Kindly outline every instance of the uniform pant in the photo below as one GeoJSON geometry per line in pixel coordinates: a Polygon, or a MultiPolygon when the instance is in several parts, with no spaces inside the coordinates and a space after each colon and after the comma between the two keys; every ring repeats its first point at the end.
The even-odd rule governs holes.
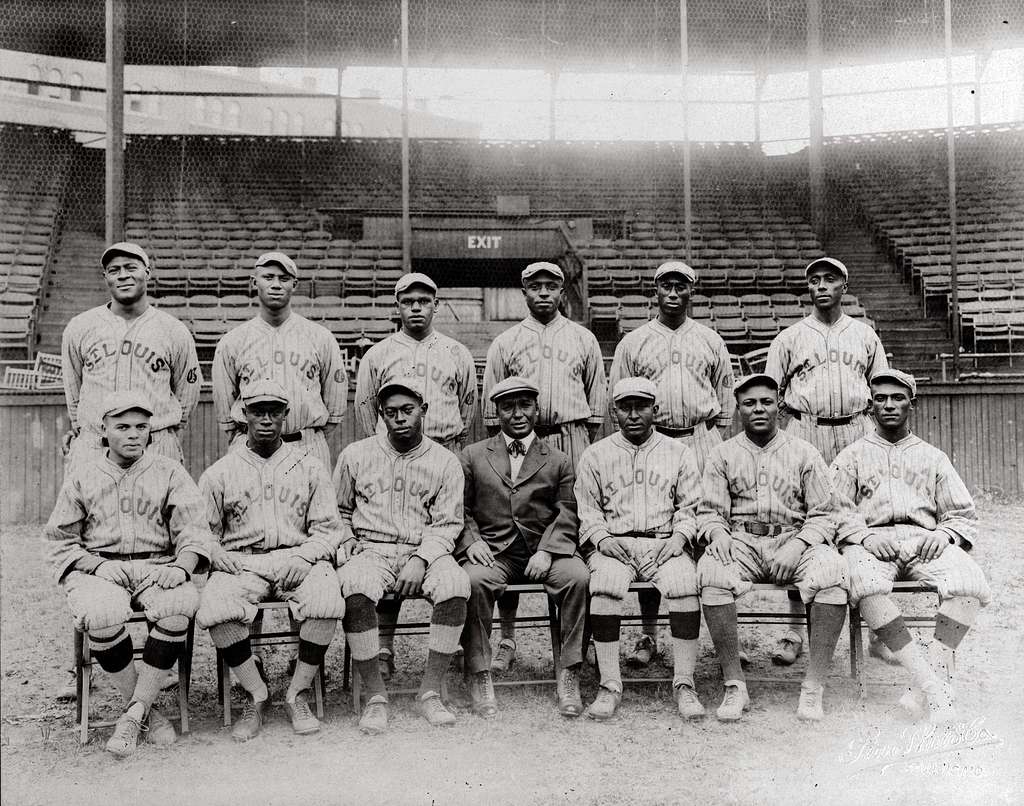
{"type": "Polygon", "coordinates": [[[197,617],[198,625],[205,629],[229,622],[252,624],[258,611],[257,604],[272,598],[287,601],[294,620],[300,623],[308,619],[342,619],[345,611],[344,603],[333,566],[324,560],[315,563],[303,581],[293,589],[282,589],[277,581],[280,573],[292,556],[292,549],[279,549],[262,554],[228,553],[244,566],[244,571],[238,574],[219,571],[212,572],[204,589],[197,617]]]}
{"type": "MultiPolygon", "coordinates": [[[[316,427],[299,430],[300,440],[285,443],[296,449],[320,459],[329,474],[333,468],[330,458],[330,450],[322,428],[316,427]]],[[[246,433],[239,433],[233,438],[229,450],[238,446],[245,447],[247,437],[246,433]]]]}
{"type": "Polygon", "coordinates": [[[803,414],[800,419],[790,416],[784,427],[787,432],[803,439],[816,447],[822,455],[827,465],[831,464],[842,450],[854,442],[873,431],[873,419],[865,414],[857,414],[849,424],[839,426],[817,425],[811,417],[803,414]]]}
{"type": "MultiPolygon", "coordinates": [[[[495,561],[492,567],[466,561],[461,565],[469,578],[471,591],[468,604],[467,617],[462,636],[467,672],[476,673],[489,669],[491,662],[491,637],[494,603],[508,585],[527,581],[522,575],[532,555],[524,539],[520,537],[505,550],[495,555],[495,561]]],[[[570,667],[582,662],[582,641],[586,615],[589,574],[587,567],[579,556],[555,557],[543,583],[547,591],[559,604],[561,635],[560,663],[563,668],[570,667]]]]}
{"type": "MultiPolygon", "coordinates": [[[[337,570],[344,598],[360,594],[377,603],[385,593],[391,592],[405,564],[415,551],[416,546],[401,546],[360,542],[358,552],[337,570]]],[[[422,586],[424,595],[433,605],[454,598],[468,599],[470,595],[469,577],[451,555],[443,555],[428,565],[422,586]]]]}
{"type": "MultiPolygon", "coordinates": [[[[723,563],[706,551],[696,565],[702,604],[712,606],[730,604],[737,598],[749,592],[755,582],[775,582],[768,577],[769,565],[775,553],[794,536],[792,532],[773,537],[755,536],[737,529],[733,531],[731,547],[733,559],[732,563],[723,563]]],[[[798,562],[792,580],[785,581],[796,586],[804,603],[816,602],[826,604],[845,605],[848,599],[846,565],[836,548],[825,544],[816,544],[805,549],[798,562]]]]}
{"type": "Polygon", "coordinates": [[[898,579],[929,582],[936,587],[941,598],[968,597],[976,598],[985,606],[991,601],[991,591],[982,571],[975,561],[960,547],[952,545],[945,548],[940,556],[927,562],[917,556],[920,544],[929,532],[916,527],[897,526],[893,527],[873,527],[870,532],[893,537],[899,542],[899,558],[895,561],[881,560],[859,545],[847,545],[842,548],[842,554],[848,565],[850,601],[856,605],[867,596],[891,594],[894,581],[898,579]]]}
{"type": "Polygon", "coordinates": [[[569,456],[573,469],[577,467],[583,452],[590,444],[589,433],[586,426],[586,421],[580,420],[560,424],[558,431],[540,438],[547,444],[565,453],[569,456]]]}
{"type": "Polygon", "coordinates": [[[670,559],[658,566],[641,562],[639,558],[657,551],[665,543],[659,538],[639,538],[621,537],[617,539],[633,544],[630,551],[636,559],[631,564],[625,564],[598,551],[592,552],[586,561],[590,570],[590,592],[593,597],[602,596],[617,601],[620,605],[628,592],[629,585],[636,581],[651,581],[659,592],[669,600],[678,598],[698,595],[698,584],[696,566],[692,558],[686,553],[670,559]]]}
{"type": "MultiPolygon", "coordinates": [[[[76,463],[83,460],[89,456],[105,450],[102,444],[102,434],[97,431],[89,431],[83,430],[70,444],[69,452],[66,458],[65,475],[69,474],[76,463]]],[[[176,426],[151,432],[151,441],[146,450],[151,453],[167,457],[179,463],[184,464],[184,458],[176,426]]]]}

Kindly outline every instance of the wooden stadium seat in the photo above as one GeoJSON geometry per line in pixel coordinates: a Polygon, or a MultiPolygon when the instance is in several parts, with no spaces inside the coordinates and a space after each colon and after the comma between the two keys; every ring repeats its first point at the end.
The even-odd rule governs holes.
{"type": "Polygon", "coordinates": [[[756,342],[769,341],[775,337],[779,331],[779,324],[774,318],[766,317],[747,318],[747,326],[751,340],[756,342]]]}

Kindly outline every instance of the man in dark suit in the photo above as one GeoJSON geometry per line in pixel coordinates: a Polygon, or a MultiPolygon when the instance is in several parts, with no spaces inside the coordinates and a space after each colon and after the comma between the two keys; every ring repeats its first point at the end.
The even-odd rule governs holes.
{"type": "Polygon", "coordinates": [[[510,376],[491,389],[490,398],[495,404],[502,432],[466,447],[460,456],[465,474],[465,524],[455,552],[471,580],[471,591],[462,639],[474,713],[488,718],[498,712],[492,679],[490,639],[494,604],[507,585],[528,580],[541,582],[560,605],[561,637],[560,667],[557,671],[558,708],[562,715],[574,718],[582,713],[579,679],[589,577],[588,568],[577,553],[578,522],[573,491],[574,475],[568,455],[536,438],[534,428],[538,415],[538,388],[531,380],[510,376]]]}

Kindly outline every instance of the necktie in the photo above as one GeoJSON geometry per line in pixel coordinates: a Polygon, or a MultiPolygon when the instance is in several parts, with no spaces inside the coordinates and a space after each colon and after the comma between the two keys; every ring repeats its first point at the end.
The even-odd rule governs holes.
{"type": "Polygon", "coordinates": [[[510,456],[525,456],[525,449],[523,443],[518,439],[513,441],[509,444],[508,448],[510,456]]]}

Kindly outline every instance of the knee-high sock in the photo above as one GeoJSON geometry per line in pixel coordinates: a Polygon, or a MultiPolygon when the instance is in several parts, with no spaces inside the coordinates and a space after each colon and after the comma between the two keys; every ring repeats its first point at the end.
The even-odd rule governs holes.
{"type": "Polygon", "coordinates": [[[937,612],[934,639],[929,648],[930,661],[939,678],[948,681],[952,679],[954,670],[955,652],[964,637],[975,621],[980,610],[980,601],[974,597],[954,597],[943,600],[937,612]]]}
{"type": "Polygon", "coordinates": [[[810,650],[808,666],[805,679],[809,683],[822,684],[827,677],[836,645],[841,634],[845,621],[847,609],[845,605],[827,604],[815,602],[811,606],[811,621],[809,635],[810,650]]]}
{"type": "Polygon", "coordinates": [[[656,589],[642,590],[637,592],[638,601],[642,620],[642,632],[656,641],[657,637],[657,618],[661,600],[661,593],[656,589]]]}
{"type": "Polygon", "coordinates": [[[376,610],[378,621],[379,644],[381,649],[388,649],[393,651],[394,645],[394,627],[398,623],[402,602],[401,598],[393,600],[382,600],[377,603],[376,610]]]}
{"type": "Polygon", "coordinates": [[[125,626],[121,625],[107,629],[89,631],[89,638],[91,651],[98,665],[109,674],[115,686],[126,704],[132,700],[137,680],[137,674],[133,659],[133,647],[131,638],[125,626]]]}
{"type": "Polygon", "coordinates": [[[133,699],[143,705],[147,712],[159,694],[167,672],[177,662],[185,648],[188,628],[188,618],[184,616],[171,616],[157,621],[151,630],[143,649],[142,661],[133,695],[133,699]]]}
{"type": "Polygon", "coordinates": [[[600,684],[604,687],[621,693],[622,688],[619,653],[619,641],[621,622],[622,601],[608,596],[594,595],[591,601],[591,627],[600,674],[600,684]]]}
{"type": "Polygon", "coordinates": [[[226,622],[210,627],[209,632],[214,645],[221,651],[224,661],[234,674],[239,683],[252,697],[255,702],[268,700],[269,692],[256,664],[252,649],[249,628],[243,622],[226,622]]]}
{"type": "Polygon", "coordinates": [[[419,692],[422,695],[429,691],[440,693],[444,676],[447,671],[451,658],[459,644],[459,638],[466,618],[467,600],[460,598],[453,598],[435,604],[432,613],[430,631],[428,638],[428,657],[419,692]]]}
{"type": "Polygon", "coordinates": [[[377,660],[380,647],[379,643],[377,614],[373,601],[364,595],[356,594],[346,598],[346,610],[343,620],[343,626],[355,668],[364,684],[368,699],[374,696],[386,694],[386,689],[377,660]]]}
{"type": "Polygon", "coordinates": [[[501,637],[514,641],[516,636],[516,627],[515,622],[519,606],[520,598],[518,593],[510,593],[506,592],[497,600],[500,623],[500,631],[501,637]]]}
{"type": "Polygon", "coordinates": [[[337,619],[307,619],[300,627],[299,632],[300,644],[294,674],[285,696],[286,702],[293,703],[298,693],[309,688],[324,658],[330,642],[335,634],[337,619]]]}
{"type": "Polygon", "coordinates": [[[880,594],[863,598],[859,605],[860,612],[870,629],[874,630],[878,637],[890,650],[905,669],[909,672],[913,685],[919,688],[936,677],[934,673],[907,627],[897,606],[888,596],[880,594]]]}
{"type": "Polygon", "coordinates": [[[719,605],[703,605],[704,616],[722,669],[724,681],[746,681],[739,658],[738,624],[737,609],[734,603],[719,605]]]}
{"type": "Polygon", "coordinates": [[[670,631],[673,650],[674,672],[674,685],[684,684],[694,688],[693,675],[697,657],[700,620],[700,610],[699,599],[696,595],[669,599],[668,604],[670,623],[670,631]]]}

